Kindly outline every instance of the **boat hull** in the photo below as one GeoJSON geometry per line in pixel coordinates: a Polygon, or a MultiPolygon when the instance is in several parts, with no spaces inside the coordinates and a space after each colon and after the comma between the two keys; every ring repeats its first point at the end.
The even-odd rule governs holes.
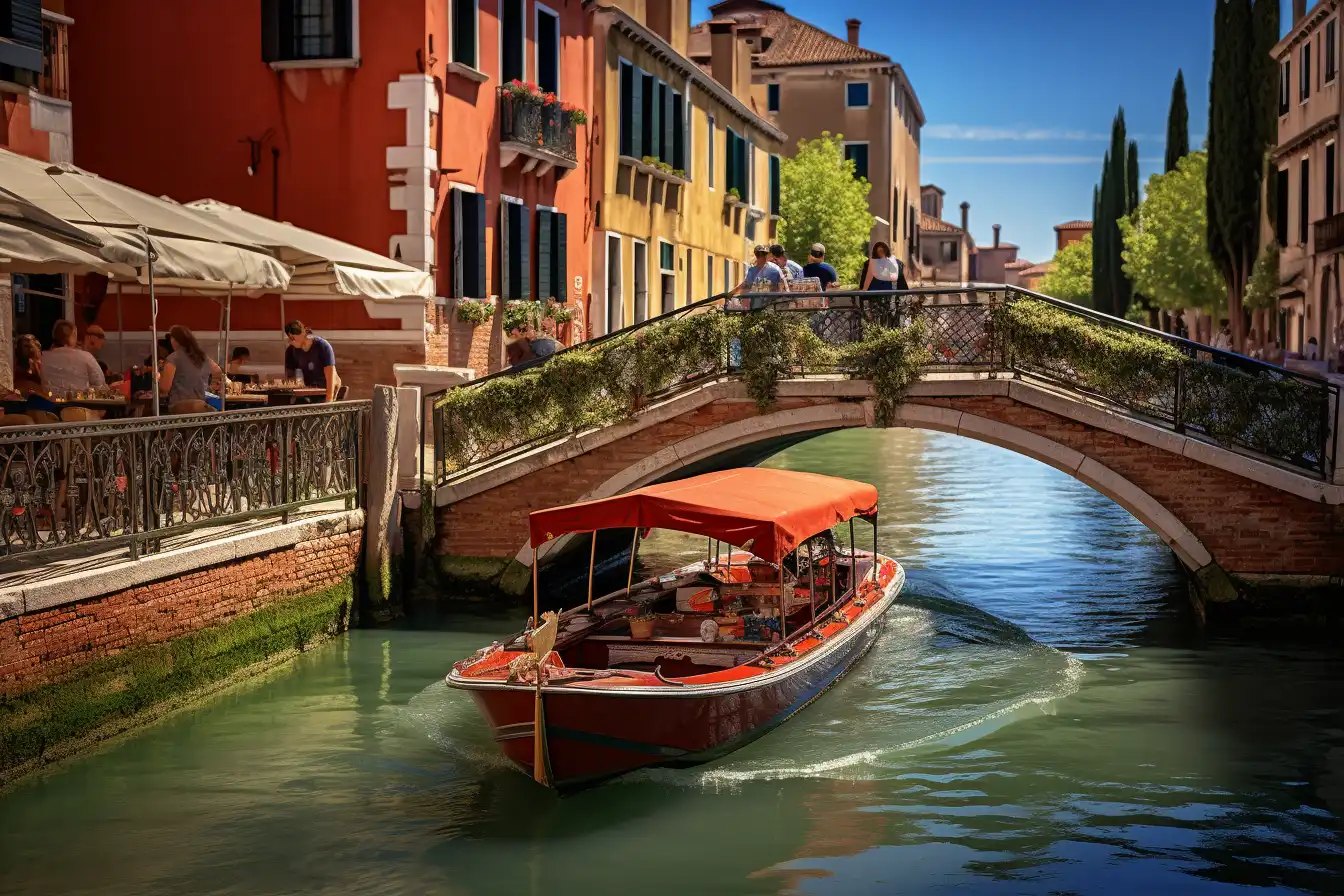
{"type": "MultiPolygon", "coordinates": [[[[715,688],[676,687],[610,690],[546,687],[542,691],[545,725],[545,751],[549,761],[548,784],[560,790],[576,790],[642,768],[654,766],[690,766],[714,760],[762,736],[800,710],[843,677],[874,644],[880,632],[884,613],[901,588],[902,573],[868,611],[806,662],[793,662],[757,679],[715,688]]],[[[534,688],[516,686],[471,690],[480,711],[491,726],[501,751],[524,772],[534,777],[534,736],[537,694],[534,688]]]]}

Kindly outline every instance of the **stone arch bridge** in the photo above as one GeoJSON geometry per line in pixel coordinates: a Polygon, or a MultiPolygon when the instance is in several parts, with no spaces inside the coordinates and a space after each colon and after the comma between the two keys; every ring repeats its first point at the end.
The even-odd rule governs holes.
{"type": "MultiPolygon", "coordinates": [[[[1118,503],[1162,538],[1189,573],[1200,614],[1316,613],[1344,582],[1344,483],[1332,463],[1337,440],[1338,392],[1325,382],[1296,384],[1307,390],[1302,408],[1290,407],[1286,418],[1246,416],[1251,428],[1275,418],[1281,427],[1307,417],[1318,431],[1290,457],[1266,455],[1267,440],[1227,427],[1198,428],[1188,414],[1164,415],[1150,392],[1138,409],[1099,392],[1085,377],[1084,362],[1070,363],[1067,340],[1058,339],[1060,358],[1030,353],[1027,339],[1011,339],[999,314],[1015,302],[1032,302],[1087,329],[1113,339],[1139,337],[1166,342],[1191,355],[1171,394],[1194,390],[1211,367],[1239,364],[1234,373],[1214,372],[1251,391],[1256,376],[1282,383],[1280,369],[1214,356],[1207,350],[1039,296],[1002,288],[912,293],[899,324],[924,317],[934,358],[898,409],[892,424],[949,433],[991,443],[1058,468],[1118,503]],[[1302,589],[1313,595],[1308,610],[1302,589]]],[[[530,583],[531,550],[526,549],[528,513],[540,507],[610,495],[654,482],[719,468],[754,463],[792,444],[834,430],[875,425],[873,385],[839,371],[780,381],[776,403],[762,410],[749,396],[739,372],[728,366],[673,388],[626,420],[600,428],[558,434],[490,454],[454,473],[439,465],[434,490],[434,555],[445,577],[522,593],[530,583]]],[[[832,297],[830,315],[844,316],[843,298],[832,297]]],[[[780,312],[804,303],[776,300],[780,312]]],[[[435,416],[439,432],[453,421],[435,416]]]]}

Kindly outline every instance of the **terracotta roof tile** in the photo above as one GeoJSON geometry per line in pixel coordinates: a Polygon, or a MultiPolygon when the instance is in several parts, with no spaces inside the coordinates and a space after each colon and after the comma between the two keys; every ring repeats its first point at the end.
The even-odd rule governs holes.
{"type": "Polygon", "coordinates": [[[920,230],[930,232],[954,233],[958,234],[965,233],[960,228],[940,219],[927,214],[921,213],[920,222],[920,230]]]}
{"type": "Polygon", "coordinates": [[[1074,220],[1055,226],[1055,231],[1065,230],[1092,229],[1094,222],[1082,220],[1074,220]]]}
{"type": "Polygon", "coordinates": [[[1005,269],[1022,270],[1029,269],[1035,265],[1027,259],[1019,259],[1014,261],[1004,264],[1005,269]]]}
{"type": "MultiPolygon", "coordinates": [[[[890,62],[889,56],[850,43],[789,14],[771,4],[759,4],[756,9],[747,10],[714,12],[713,23],[732,19],[740,24],[761,27],[763,36],[770,44],[767,49],[752,58],[756,67],[782,67],[803,65],[890,62]]],[[[692,27],[688,56],[697,57],[709,56],[708,21],[692,27]]]]}
{"type": "Polygon", "coordinates": [[[1033,265],[1019,272],[1021,276],[1030,276],[1043,275],[1049,273],[1053,268],[1052,262],[1033,265]]]}

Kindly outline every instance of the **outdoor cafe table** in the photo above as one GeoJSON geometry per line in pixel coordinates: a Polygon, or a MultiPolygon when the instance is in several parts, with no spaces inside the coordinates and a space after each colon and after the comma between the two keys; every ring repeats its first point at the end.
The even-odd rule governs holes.
{"type": "Polygon", "coordinates": [[[327,393],[324,387],[264,387],[244,394],[261,394],[267,396],[270,405],[290,405],[324,397],[327,393]]]}
{"type": "Polygon", "coordinates": [[[269,398],[265,393],[249,392],[227,394],[224,398],[224,406],[225,410],[264,406],[269,403],[269,398]]]}

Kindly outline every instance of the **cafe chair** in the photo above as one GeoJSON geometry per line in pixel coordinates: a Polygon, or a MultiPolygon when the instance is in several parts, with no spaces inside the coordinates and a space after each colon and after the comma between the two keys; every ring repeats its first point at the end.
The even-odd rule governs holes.
{"type": "Polygon", "coordinates": [[[0,427],[7,427],[30,426],[35,424],[34,418],[27,414],[13,414],[7,413],[0,416],[0,427]]]}
{"type": "Polygon", "coordinates": [[[92,422],[101,420],[103,417],[103,412],[80,407],[70,407],[61,409],[60,416],[60,422],[92,422]]]}
{"type": "Polygon", "coordinates": [[[45,425],[56,424],[61,422],[60,418],[54,413],[50,411],[31,409],[24,415],[31,418],[35,424],[45,425]]]}
{"type": "Polygon", "coordinates": [[[340,401],[345,400],[349,391],[347,385],[340,385],[335,394],[335,400],[340,401]]]}
{"type": "Polygon", "coordinates": [[[168,412],[173,415],[186,414],[207,413],[212,411],[213,409],[205,400],[193,399],[176,402],[168,406],[168,412]]]}

